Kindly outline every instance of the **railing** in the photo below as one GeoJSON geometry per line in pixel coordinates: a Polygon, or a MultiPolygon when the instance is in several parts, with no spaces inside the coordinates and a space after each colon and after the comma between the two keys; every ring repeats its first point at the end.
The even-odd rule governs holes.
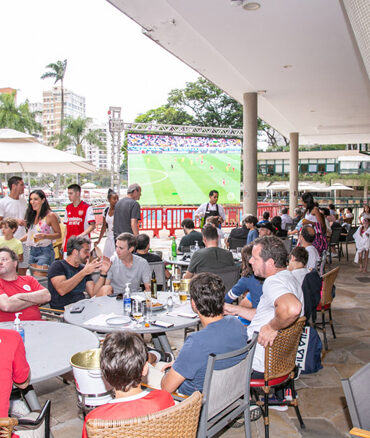
{"type": "MultiPolygon", "coordinates": [[[[195,212],[198,207],[194,206],[173,206],[169,207],[141,207],[141,220],[139,224],[140,231],[152,231],[154,237],[159,237],[160,230],[168,230],[170,237],[174,236],[176,231],[181,229],[181,223],[185,218],[189,218],[193,220],[196,228],[199,228],[200,223],[199,219],[195,219],[195,212]]],[[[224,206],[226,218],[223,227],[234,227],[241,222],[243,214],[242,210],[242,206],[224,206]]],[[[260,221],[264,212],[268,211],[271,218],[281,213],[281,209],[289,206],[283,203],[273,203],[259,202],[257,208],[257,216],[260,221]]],[[[99,234],[103,221],[103,213],[105,205],[93,207],[96,220],[96,227],[94,234],[99,234]]],[[[353,224],[358,224],[359,215],[362,211],[362,206],[349,204],[342,207],[352,207],[354,216],[353,224]]],[[[52,209],[62,217],[64,214],[64,209],[52,209]]]]}

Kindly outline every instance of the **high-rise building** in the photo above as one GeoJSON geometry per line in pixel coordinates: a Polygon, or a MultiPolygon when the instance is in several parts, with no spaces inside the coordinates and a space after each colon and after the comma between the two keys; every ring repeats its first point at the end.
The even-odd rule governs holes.
{"type": "MultiPolygon", "coordinates": [[[[54,86],[51,90],[43,91],[43,109],[42,120],[44,140],[46,144],[52,136],[60,133],[61,109],[61,87],[54,86]]],[[[86,111],[85,97],[77,95],[70,90],[64,89],[64,118],[71,117],[71,118],[86,117],[85,113],[86,111]]]]}
{"type": "MultiPolygon", "coordinates": [[[[29,102],[29,108],[30,112],[35,114],[35,121],[40,124],[42,125],[42,120],[43,104],[40,102],[35,102],[33,103],[29,102]]],[[[33,134],[42,144],[43,140],[43,134],[44,133],[41,132],[33,134]]]]}

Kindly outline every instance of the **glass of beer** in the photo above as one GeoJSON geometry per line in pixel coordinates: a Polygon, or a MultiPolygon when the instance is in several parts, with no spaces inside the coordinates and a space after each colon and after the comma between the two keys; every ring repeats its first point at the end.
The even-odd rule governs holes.
{"type": "Polygon", "coordinates": [[[180,288],[180,279],[174,279],[172,283],[173,285],[174,292],[177,292],[175,293],[179,292],[180,288]]]}
{"type": "Polygon", "coordinates": [[[187,292],[182,290],[180,290],[179,294],[180,302],[181,304],[185,304],[187,300],[187,292]]]}
{"type": "Polygon", "coordinates": [[[140,328],[141,324],[139,321],[142,319],[143,315],[143,303],[145,302],[136,299],[134,300],[132,300],[132,315],[133,317],[136,321],[136,326],[140,328]]]}

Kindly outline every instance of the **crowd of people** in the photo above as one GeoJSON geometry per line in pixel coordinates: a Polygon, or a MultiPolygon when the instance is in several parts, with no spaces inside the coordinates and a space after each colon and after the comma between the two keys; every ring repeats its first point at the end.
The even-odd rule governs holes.
{"type": "Polygon", "coordinates": [[[221,138],[198,137],[182,136],[156,135],[144,134],[128,134],[127,138],[128,144],[128,151],[135,153],[146,153],[150,152],[159,153],[217,153],[240,153],[241,147],[241,139],[221,138]]]}
{"type": "MultiPolygon", "coordinates": [[[[116,332],[105,337],[100,362],[103,376],[115,390],[115,398],[109,403],[91,411],[85,419],[122,419],[153,413],[173,405],[172,392],[190,395],[195,391],[202,391],[208,355],[226,353],[242,348],[258,332],[258,342],[253,362],[252,378],[264,378],[264,347],[273,344],[279,330],[289,326],[303,315],[310,316],[320,298],[321,279],[316,270],[321,254],[327,247],[331,230],[336,226],[346,228],[353,216],[349,208],[343,218],[333,205],[321,209],[309,192],[302,196],[303,209],[295,209],[292,218],[285,207],[280,216],[272,217],[266,211],[261,220],[250,214],[244,216],[240,225],[232,230],[226,238],[221,234],[226,212],[218,202],[218,191],[210,190],[208,202],[201,205],[194,215],[202,219],[202,230],[196,232],[193,219],[184,219],[182,225],[184,233],[178,248],[186,252],[193,244],[199,248],[192,256],[183,278],[190,279],[190,300],[192,309],[199,318],[203,329],[188,336],[176,359],[162,364],[158,358],[149,361],[148,349],[140,336],[130,332],[116,332]],[[235,267],[235,259],[228,247],[233,238],[242,241],[240,278],[229,291],[216,272],[235,267]],[[297,238],[297,245],[289,254],[283,240],[290,235],[297,238]],[[150,392],[141,389],[142,380],[157,390],[150,392]]],[[[149,252],[150,236],[139,232],[141,186],[132,183],[128,188],[127,196],[121,199],[111,189],[108,193],[109,206],[104,211],[103,227],[93,248],[89,237],[96,225],[91,206],[81,200],[81,187],[74,183],[68,187],[69,203],[63,221],[66,228],[63,259],[54,260],[53,241],[61,237],[60,219],[50,209],[45,194],[40,190],[31,191],[28,204],[22,197],[24,182],[20,177],[9,178],[10,195],[0,201],[0,217],[2,228],[0,240],[0,321],[13,321],[17,312],[22,312],[22,320],[41,320],[39,305],[49,303],[52,309],[63,310],[68,305],[90,297],[123,293],[126,283],[134,290],[150,291],[151,269],[149,263],[161,261],[161,256],[149,252]],[[41,286],[34,277],[25,275],[29,264],[48,266],[48,288],[41,286]],[[97,249],[106,231],[107,236],[102,256],[95,258],[91,251],[97,249]]],[[[22,341],[17,333],[0,329],[0,383],[4,383],[5,390],[0,392],[0,418],[8,415],[10,390],[13,383],[22,388],[28,386],[29,370],[22,341]],[[14,367],[11,373],[2,370],[14,367]]],[[[366,273],[370,242],[370,211],[367,205],[360,217],[362,223],[354,235],[357,247],[356,258],[362,271],[366,273]]],[[[274,396],[279,402],[285,396],[277,390],[274,396]]],[[[166,279],[172,275],[166,269],[166,279]]],[[[275,406],[281,411],[287,406],[275,406]]],[[[87,437],[84,424],[83,437],[87,437]]],[[[235,364],[231,361],[224,366],[235,364]]]]}

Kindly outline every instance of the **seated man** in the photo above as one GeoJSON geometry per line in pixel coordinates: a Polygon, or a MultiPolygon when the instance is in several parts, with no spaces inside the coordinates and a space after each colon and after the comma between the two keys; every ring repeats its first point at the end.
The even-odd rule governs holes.
{"type": "Polygon", "coordinates": [[[98,290],[92,279],[91,274],[99,270],[103,270],[106,263],[102,263],[98,258],[89,262],[90,250],[90,239],[85,236],[71,236],[67,243],[67,255],[65,259],[54,261],[50,267],[48,273],[48,285],[51,295],[50,307],[59,310],[64,310],[65,306],[81,300],[85,298],[84,292],[86,291],[90,297],[97,295],[98,290]]]}
{"type": "Polygon", "coordinates": [[[270,214],[268,211],[264,211],[266,212],[263,212],[263,219],[259,221],[257,225],[260,225],[265,224],[269,222],[270,214]]]}
{"type": "MultiPolygon", "coordinates": [[[[136,239],[137,242],[135,255],[136,255],[144,259],[149,263],[158,262],[163,262],[162,258],[158,255],[159,254],[149,252],[150,246],[150,239],[148,235],[146,234],[140,234],[136,239]]],[[[165,272],[165,276],[168,280],[171,276],[170,272],[166,269],[165,272]]]]}
{"type": "Polygon", "coordinates": [[[194,229],[195,227],[194,223],[192,219],[184,219],[181,223],[185,236],[183,236],[179,244],[178,248],[180,252],[184,252],[189,250],[190,246],[195,245],[196,242],[198,242],[199,247],[204,247],[203,239],[202,238],[202,234],[194,229]]]}
{"type": "MultiPolygon", "coordinates": [[[[265,346],[273,344],[279,330],[287,327],[295,322],[303,313],[303,295],[302,290],[298,282],[291,272],[286,269],[287,253],[283,241],[274,236],[255,239],[250,262],[254,271],[254,275],[265,278],[261,299],[256,309],[225,304],[225,312],[243,317],[252,322],[248,327],[248,336],[252,337],[254,331],[260,332],[252,366],[253,370],[252,378],[263,378],[264,366],[265,346]]],[[[287,410],[287,406],[271,406],[271,409],[287,410]]]]}
{"type": "Polygon", "coordinates": [[[32,276],[18,276],[17,271],[18,259],[16,254],[10,248],[0,248],[0,322],[10,321],[14,321],[16,312],[22,312],[20,320],[40,320],[41,316],[38,305],[46,303],[50,300],[50,292],[42,286],[32,276]]]}
{"type": "Polygon", "coordinates": [[[271,223],[269,222],[264,222],[266,223],[258,224],[257,223],[257,227],[259,231],[259,237],[271,236],[274,235],[275,229],[271,223]]]}
{"type": "Polygon", "coordinates": [[[96,288],[100,294],[106,295],[113,293],[124,293],[126,283],[130,283],[130,290],[134,292],[140,290],[140,285],[143,284],[146,291],[150,291],[150,280],[152,272],[147,261],[141,257],[133,254],[136,247],[136,237],[130,233],[122,233],[117,237],[116,244],[116,252],[106,264],[102,267],[100,276],[96,284],[96,288]]]}
{"type": "Polygon", "coordinates": [[[244,215],[242,219],[241,226],[232,229],[227,239],[233,238],[238,239],[245,239],[246,242],[248,236],[249,230],[247,227],[246,223],[246,219],[250,216],[248,215],[244,215]]]}
{"type": "Polygon", "coordinates": [[[286,227],[286,225],[293,225],[293,219],[288,213],[288,208],[283,208],[281,212],[281,229],[283,230],[287,230],[286,227]]]}
{"type": "Polygon", "coordinates": [[[202,230],[203,241],[206,247],[199,250],[193,254],[186,272],[184,278],[192,278],[194,274],[201,272],[205,272],[208,270],[214,271],[216,269],[222,269],[230,266],[234,266],[234,260],[231,252],[227,250],[218,247],[218,235],[217,230],[213,225],[207,224],[202,230]]]}
{"type": "Polygon", "coordinates": [[[317,264],[320,259],[320,256],[317,250],[313,245],[315,238],[315,231],[313,227],[309,225],[304,225],[299,236],[299,245],[303,247],[307,250],[308,254],[308,261],[306,267],[309,269],[316,269],[317,264]]]}
{"type": "Polygon", "coordinates": [[[87,438],[86,423],[89,419],[114,420],[120,420],[152,414],[170,407],[174,405],[174,401],[169,393],[161,390],[147,391],[143,391],[140,386],[143,377],[148,373],[148,354],[147,349],[140,335],[128,331],[126,332],[117,332],[110,334],[105,338],[102,349],[100,359],[100,366],[104,379],[114,388],[115,394],[115,398],[108,403],[97,408],[90,412],[85,418],[85,422],[83,428],[82,438],[87,438]]]}
{"type": "Polygon", "coordinates": [[[288,270],[292,272],[292,273],[298,281],[301,286],[305,277],[310,271],[306,266],[308,261],[309,255],[306,249],[302,246],[298,246],[293,249],[289,255],[289,259],[288,270]]]}
{"type": "MultiPolygon", "coordinates": [[[[190,283],[190,293],[192,309],[199,316],[203,329],[188,336],[175,362],[167,365],[173,367],[162,377],[161,388],[171,393],[176,390],[182,394],[189,395],[196,391],[202,391],[209,354],[220,354],[230,352],[244,347],[248,340],[246,328],[238,319],[223,315],[223,310],[225,291],[225,287],[220,277],[214,274],[203,272],[194,277],[190,283]]],[[[226,360],[224,366],[229,367],[240,361],[243,357],[226,360]]]]}
{"type": "Polygon", "coordinates": [[[0,418],[8,417],[9,405],[9,400],[13,385],[14,383],[19,389],[24,389],[28,386],[30,375],[30,368],[26,358],[24,343],[19,333],[13,330],[6,330],[0,329],[0,418]]]}

